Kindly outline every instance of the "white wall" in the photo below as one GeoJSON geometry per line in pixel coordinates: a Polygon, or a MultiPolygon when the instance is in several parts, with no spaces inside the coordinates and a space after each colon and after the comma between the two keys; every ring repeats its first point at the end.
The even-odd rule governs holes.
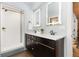
{"type": "Polygon", "coordinates": [[[64,46],[65,52],[65,56],[70,57],[73,55],[72,46],[72,36],[71,38],[72,32],[72,23],[71,23],[73,18],[73,14],[72,10],[73,12],[72,6],[72,2],[63,2],[62,5],[62,16],[60,16],[64,19],[62,20],[65,20],[66,24],[65,22],[66,33],[66,37],[64,43],[65,41],[65,48],[64,46]]]}

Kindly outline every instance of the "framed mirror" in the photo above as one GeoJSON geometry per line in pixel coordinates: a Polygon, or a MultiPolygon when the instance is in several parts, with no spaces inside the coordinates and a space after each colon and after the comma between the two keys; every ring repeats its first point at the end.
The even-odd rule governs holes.
{"type": "Polygon", "coordinates": [[[34,13],[34,26],[40,26],[40,9],[37,9],[34,13]]]}
{"type": "Polygon", "coordinates": [[[59,2],[52,2],[47,4],[46,13],[46,24],[49,25],[61,24],[61,18],[60,20],[61,16],[61,3],[59,2]]]}

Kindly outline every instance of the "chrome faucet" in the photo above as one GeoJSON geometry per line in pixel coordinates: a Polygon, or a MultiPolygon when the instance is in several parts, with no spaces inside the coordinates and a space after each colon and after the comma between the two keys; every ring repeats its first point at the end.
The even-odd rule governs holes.
{"type": "Polygon", "coordinates": [[[54,33],[52,29],[50,32],[51,35],[55,35],[55,31],[54,33]]]}

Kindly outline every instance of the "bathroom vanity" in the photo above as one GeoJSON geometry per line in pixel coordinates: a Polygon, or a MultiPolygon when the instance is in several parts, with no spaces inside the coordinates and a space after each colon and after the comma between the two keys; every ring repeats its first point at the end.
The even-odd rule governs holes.
{"type": "Polygon", "coordinates": [[[64,44],[65,32],[63,32],[63,34],[59,32],[65,31],[61,28],[63,24],[61,20],[61,3],[57,2],[50,2],[46,4],[45,4],[43,7],[39,8],[34,11],[34,15],[33,24],[31,25],[35,24],[34,25],[33,27],[29,26],[33,29],[28,29],[33,31],[31,32],[33,33],[29,32],[28,31],[25,35],[26,39],[25,43],[26,41],[26,46],[27,50],[30,50],[33,54],[33,56],[40,57],[64,57],[64,44]],[[46,22],[47,23],[44,22],[45,20],[46,22]],[[44,33],[49,33],[47,34],[44,33]],[[46,19],[45,17],[46,15],[46,19]],[[34,30],[34,34],[33,32],[34,30]]]}
{"type": "Polygon", "coordinates": [[[30,33],[26,33],[25,35],[26,41],[25,39],[26,45],[27,50],[31,51],[35,57],[64,57],[64,40],[65,36],[63,35],[52,35],[40,34],[30,33]]]}

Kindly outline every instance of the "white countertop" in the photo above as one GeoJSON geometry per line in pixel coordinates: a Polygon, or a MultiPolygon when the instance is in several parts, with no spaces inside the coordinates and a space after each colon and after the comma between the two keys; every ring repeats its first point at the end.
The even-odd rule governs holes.
{"type": "Polygon", "coordinates": [[[58,40],[62,38],[65,38],[65,35],[61,34],[50,35],[46,34],[42,34],[38,33],[40,34],[36,33],[27,32],[26,34],[28,34],[40,37],[49,39],[54,40],[58,40]]]}

